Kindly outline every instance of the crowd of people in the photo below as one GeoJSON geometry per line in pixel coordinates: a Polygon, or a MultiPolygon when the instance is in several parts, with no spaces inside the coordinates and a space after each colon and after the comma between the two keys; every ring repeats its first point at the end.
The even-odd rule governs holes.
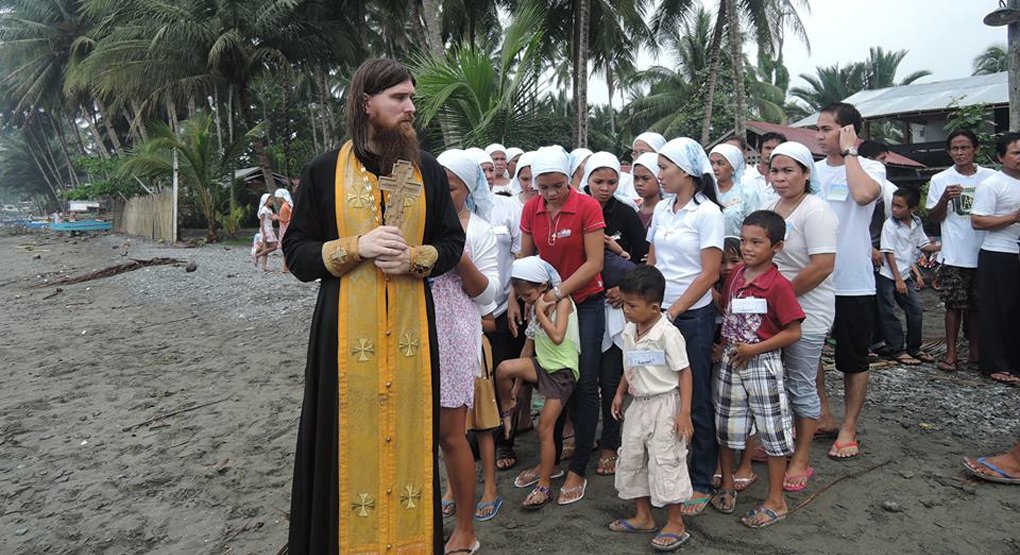
{"type": "MultiPolygon", "coordinates": [[[[965,129],[952,132],[945,143],[954,166],[932,177],[925,204],[930,224],[941,227],[940,240],[929,239],[918,214],[922,191],[889,183],[883,163],[889,148],[858,138],[863,119],[853,106],[839,102],[821,110],[816,138],[825,158],[816,161],[808,147],[773,132],[763,135],[756,153],[740,137],[706,149],[691,139],[643,133],[634,141],[629,171],[613,153],[550,146],[527,152],[497,144],[439,154],[466,239],[463,256],[452,271],[430,280],[439,341],[440,436],[449,481],[442,502],[443,517],[456,518],[446,553],[475,552],[474,522],[496,518],[505,501],[496,488],[495,472],[517,466],[514,435],[531,425],[532,390],[543,399],[538,419],[539,457],[518,473],[513,485],[526,490],[519,505],[527,511],[582,502],[587,487],[590,457],[597,452],[596,473],[614,476],[620,498],[634,501],[634,513],[611,522],[611,531],[655,533],[652,548],[673,551],[690,539],[683,521],[711,508],[727,515],[737,510],[739,493],[758,480],[751,461],[767,462],[768,497],[740,518],[750,528],[768,527],[787,516],[784,493],[806,490],[813,476],[811,444],[828,439],[827,456],[842,461],[862,455],[857,428],[867,395],[870,364],[877,355],[907,366],[931,362],[947,373],[970,367],[997,382],[1020,386],[1020,134],[1008,133],[997,142],[1002,171],[977,166],[978,136],[965,129]],[[946,355],[937,362],[922,346],[919,253],[940,251],[942,264],[934,283],[945,306],[946,355]],[[838,420],[830,406],[820,359],[828,338],[834,341],[835,368],[843,375],[844,413],[838,420]],[[482,493],[476,502],[474,457],[466,432],[473,431],[484,476],[482,493]],[[961,323],[968,335],[966,365],[957,347],[961,323]],[[651,507],[667,507],[668,522],[658,524],[651,507]]],[[[994,458],[965,459],[965,467],[976,476],[1007,483],[1019,482],[1017,449],[994,458]]]]}

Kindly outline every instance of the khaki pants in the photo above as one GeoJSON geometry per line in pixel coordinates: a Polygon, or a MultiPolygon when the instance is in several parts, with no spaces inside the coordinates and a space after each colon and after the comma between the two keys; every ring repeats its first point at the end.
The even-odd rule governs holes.
{"type": "Polygon", "coordinates": [[[615,476],[615,485],[621,499],[632,499],[649,497],[653,506],[658,507],[680,503],[689,499],[694,495],[687,467],[687,444],[677,437],[674,427],[680,401],[678,389],[667,393],[644,398],[634,398],[626,411],[623,423],[622,440],[615,476]]]}

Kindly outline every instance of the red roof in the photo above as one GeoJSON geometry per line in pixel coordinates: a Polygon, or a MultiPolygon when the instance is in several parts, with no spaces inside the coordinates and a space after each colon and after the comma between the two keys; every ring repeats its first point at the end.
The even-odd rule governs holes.
{"type": "MultiPolygon", "coordinates": [[[[816,137],[816,130],[805,128],[799,128],[764,122],[748,121],[746,127],[760,134],[771,132],[780,133],[786,136],[788,140],[798,142],[808,147],[815,157],[821,158],[825,156],[821,150],[816,137]]],[[[914,160],[891,151],[886,160],[886,165],[915,168],[923,168],[927,166],[914,160]]]]}

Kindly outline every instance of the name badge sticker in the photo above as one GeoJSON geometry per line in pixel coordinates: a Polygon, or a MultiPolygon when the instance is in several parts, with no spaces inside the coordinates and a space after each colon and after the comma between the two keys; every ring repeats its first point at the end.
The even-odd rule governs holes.
{"type": "Polygon", "coordinates": [[[849,188],[847,183],[837,184],[839,183],[830,185],[830,187],[827,196],[827,200],[841,202],[846,201],[849,195],[849,188]]]}
{"type": "Polygon", "coordinates": [[[746,298],[736,298],[731,301],[731,311],[736,314],[767,314],[767,303],[765,298],[748,297],[746,298]]]}
{"type": "Polygon", "coordinates": [[[629,368],[640,366],[664,366],[666,362],[665,354],[664,350],[639,350],[635,351],[628,351],[626,354],[626,366],[629,368]]]}
{"type": "Polygon", "coordinates": [[[494,235],[505,235],[509,234],[509,230],[508,226],[504,225],[500,225],[498,226],[493,226],[492,228],[494,235]]]}
{"type": "Polygon", "coordinates": [[[559,231],[556,235],[557,238],[565,238],[570,237],[572,233],[572,229],[566,229],[559,231]]]}

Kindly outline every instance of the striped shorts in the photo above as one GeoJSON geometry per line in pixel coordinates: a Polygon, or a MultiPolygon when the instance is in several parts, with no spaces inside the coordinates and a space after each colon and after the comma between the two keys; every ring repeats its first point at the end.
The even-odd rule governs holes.
{"type": "Polygon", "coordinates": [[[713,384],[713,402],[716,420],[716,437],[720,446],[736,450],[744,450],[753,424],[757,429],[758,436],[768,456],[777,457],[791,455],[794,450],[792,415],[783,381],[783,367],[780,351],[771,351],[751,358],[746,367],[738,369],[730,365],[728,353],[716,369],[713,384]]]}

